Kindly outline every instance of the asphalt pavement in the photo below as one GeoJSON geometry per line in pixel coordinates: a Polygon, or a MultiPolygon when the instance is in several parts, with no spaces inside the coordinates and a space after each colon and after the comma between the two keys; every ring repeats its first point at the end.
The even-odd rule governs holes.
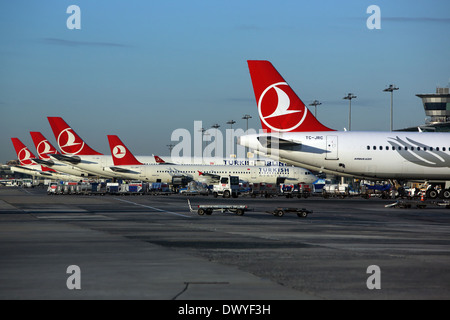
{"type": "Polygon", "coordinates": [[[115,196],[47,195],[43,188],[24,189],[0,187],[0,299],[94,299],[219,300],[380,299],[450,299],[450,210],[430,203],[423,210],[416,207],[405,209],[384,207],[395,200],[348,198],[344,199],[313,197],[307,199],[259,198],[216,199],[210,196],[115,196]],[[241,216],[231,213],[216,212],[201,216],[189,210],[188,198],[194,207],[198,205],[246,204],[250,210],[241,216]],[[267,213],[279,207],[304,208],[314,212],[301,219],[293,212],[280,217],[267,213]],[[68,270],[68,266],[77,266],[79,271],[68,270]]]}

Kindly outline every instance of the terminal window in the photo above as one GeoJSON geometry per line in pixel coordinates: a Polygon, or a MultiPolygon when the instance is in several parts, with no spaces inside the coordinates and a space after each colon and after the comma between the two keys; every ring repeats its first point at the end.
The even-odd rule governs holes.
{"type": "Polygon", "coordinates": [[[425,109],[428,110],[447,110],[447,103],[425,103],[425,109]]]}

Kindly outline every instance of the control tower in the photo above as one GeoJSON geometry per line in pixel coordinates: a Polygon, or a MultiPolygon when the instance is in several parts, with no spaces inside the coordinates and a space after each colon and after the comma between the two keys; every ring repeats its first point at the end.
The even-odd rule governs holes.
{"type": "Polygon", "coordinates": [[[436,87],[436,93],[432,94],[417,94],[418,97],[422,99],[422,100],[426,115],[429,117],[429,124],[441,123],[450,121],[450,93],[448,87],[444,88],[436,87]]]}
{"type": "Polygon", "coordinates": [[[445,88],[438,87],[436,89],[436,93],[430,94],[416,94],[416,96],[422,99],[423,104],[425,112],[427,117],[426,122],[424,125],[415,126],[397,130],[393,131],[407,131],[414,132],[412,131],[435,132],[450,132],[450,87],[443,87],[445,88]]]}

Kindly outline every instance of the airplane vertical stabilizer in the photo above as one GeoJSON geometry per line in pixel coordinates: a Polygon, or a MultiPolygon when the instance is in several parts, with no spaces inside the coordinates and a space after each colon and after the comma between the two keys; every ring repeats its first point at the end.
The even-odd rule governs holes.
{"type": "Polygon", "coordinates": [[[57,154],[58,152],[54,146],[45,138],[41,132],[30,132],[31,136],[37,152],[40,159],[46,160],[50,160],[50,158],[49,154],[57,154]]]}
{"type": "Polygon", "coordinates": [[[116,135],[108,135],[108,139],[114,163],[114,165],[144,165],[140,162],[139,162],[129,150],[116,135]]]}
{"type": "Polygon", "coordinates": [[[55,138],[60,149],[62,154],[73,155],[102,155],[102,154],[94,150],[86,144],[82,138],[60,117],[48,117],[48,120],[53,131],[55,138]]]}
{"type": "Polygon", "coordinates": [[[295,132],[318,131],[335,131],[323,125],[318,121],[279,73],[269,61],[259,60],[249,60],[248,64],[262,127],[269,132],[295,132]]]}
{"type": "Polygon", "coordinates": [[[19,161],[21,165],[25,166],[30,165],[35,165],[35,164],[31,159],[35,159],[35,155],[29,150],[29,148],[24,145],[20,139],[16,138],[11,138],[14,147],[19,161]]]}

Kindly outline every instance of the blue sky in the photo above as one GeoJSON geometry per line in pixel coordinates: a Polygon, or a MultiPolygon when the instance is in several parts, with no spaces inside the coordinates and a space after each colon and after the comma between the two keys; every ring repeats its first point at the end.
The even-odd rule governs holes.
{"type": "Polygon", "coordinates": [[[423,124],[425,116],[421,102],[414,94],[435,92],[436,86],[447,86],[450,80],[450,2],[446,0],[416,1],[382,1],[378,0],[330,1],[267,1],[263,0],[193,1],[58,0],[50,1],[15,0],[0,2],[0,163],[16,157],[9,137],[18,137],[34,151],[29,131],[40,131],[55,145],[55,141],[46,116],[62,116],[95,150],[110,154],[106,134],[118,134],[134,153],[167,155],[171,134],[177,128],[193,129],[195,120],[202,120],[205,129],[218,122],[224,130],[229,119],[237,120],[236,126],[245,127],[244,114],[251,114],[250,126],[259,130],[260,126],[246,60],[251,59],[266,59],[271,61],[307,105],[315,99],[322,101],[317,116],[325,125],[340,130],[348,126],[348,102],[341,98],[350,91],[359,97],[352,102],[352,130],[389,130],[389,95],[381,91],[392,82],[400,88],[394,95],[394,129],[423,124]],[[68,30],[66,8],[77,4],[81,10],[81,30],[68,30]],[[377,4],[381,10],[381,30],[368,30],[366,8],[377,4]]]}

